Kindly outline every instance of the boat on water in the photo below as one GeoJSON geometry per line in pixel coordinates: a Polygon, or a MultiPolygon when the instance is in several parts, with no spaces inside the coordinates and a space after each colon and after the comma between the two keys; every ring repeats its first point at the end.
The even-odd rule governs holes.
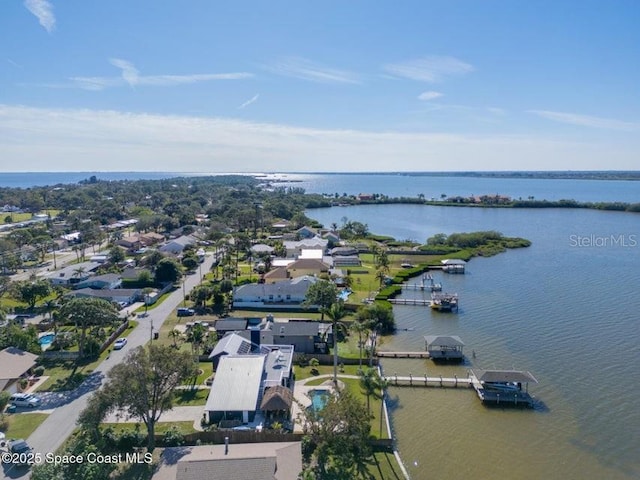
{"type": "Polygon", "coordinates": [[[484,382],[483,386],[487,390],[500,392],[511,393],[516,393],[521,391],[521,385],[515,382],[484,382]]]}
{"type": "Polygon", "coordinates": [[[458,307],[458,294],[440,293],[434,292],[431,296],[431,300],[429,306],[434,310],[446,312],[457,311],[458,307]]]}

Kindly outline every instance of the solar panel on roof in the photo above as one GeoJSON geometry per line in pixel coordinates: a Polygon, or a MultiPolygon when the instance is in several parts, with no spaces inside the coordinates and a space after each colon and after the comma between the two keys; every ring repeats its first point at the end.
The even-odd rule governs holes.
{"type": "Polygon", "coordinates": [[[240,345],[238,349],[238,354],[245,354],[249,353],[251,349],[251,345],[249,342],[243,341],[240,345]]]}

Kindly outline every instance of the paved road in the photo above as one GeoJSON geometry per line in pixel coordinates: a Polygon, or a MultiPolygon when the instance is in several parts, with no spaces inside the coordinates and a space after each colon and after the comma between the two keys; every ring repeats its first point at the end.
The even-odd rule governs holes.
{"type": "MultiPolygon", "coordinates": [[[[153,309],[149,310],[147,316],[139,319],[140,323],[128,336],[127,345],[122,349],[111,353],[110,357],[103,361],[78,389],[62,394],[57,394],[54,405],[59,405],[28,439],[29,444],[35,453],[39,453],[43,456],[50,452],[55,452],[76,428],[76,421],[80,413],[86,406],[91,393],[99,388],[109,370],[121,361],[129,351],[148,342],[151,337],[151,325],[154,331],[158,331],[166,319],[183,300],[183,289],[179,288],[171,294],[164,302],[153,309]]],[[[25,479],[30,477],[30,472],[23,469],[18,471],[3,469],[4,478],[14,479],[18,478],[25,479]]],[[[200,277],[199,272],[186,277],[184,290],[187,294],[200,283],[200,277]]],[[[203,274],[210,271],[214,259],[213,255],[207,255],[202,266],[203,274]]],[[[53,401],[46,401],[46,407],[51,408],[53,401]]]]}

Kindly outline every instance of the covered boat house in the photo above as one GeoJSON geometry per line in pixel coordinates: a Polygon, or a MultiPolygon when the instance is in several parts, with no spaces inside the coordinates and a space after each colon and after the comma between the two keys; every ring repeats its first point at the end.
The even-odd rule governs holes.
{"type": "Polygon", "coordinates": [[[428,353],[430,358],[435,361],[442,360],[451,360],[460,361],[464,359],[463,350],[464,344],[459,336],[432,335],[424,336],[426,350],[428,353]]]}

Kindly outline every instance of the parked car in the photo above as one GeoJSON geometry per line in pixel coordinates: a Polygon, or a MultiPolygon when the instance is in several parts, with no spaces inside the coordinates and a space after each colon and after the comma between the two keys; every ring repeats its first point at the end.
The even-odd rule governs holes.
{"type": "Polygon", "coordinates": [[[28,454],[32,453],[32,449],[27,443],[24,439],[19,439],[7,442],[7,449],[9,454],[17,454],[17,462],[11,461],[14,465],[30,465],[30,460],[28,454]]]}
{"type": "Polygon", "coordinates": [[[18,407],[23,407],[34,408],[39,406],[41,402],[40,398],[32,394],[26,393],[16,393],[10,396],[10,403],[18,407]]]}
{"type": "Polygon", "coordinates": [[[177,309],[177,316],[180,317],[187,316],[191,316],[195,315],[195,310],[194,310],[190,308],[184,308],[182,307],[177,309]]]}
{"type": "Polygon", "coordinates": [[[125,338],[118,338],[114,343],[114,349],[117,350],[122,349],[127,343],[127,339],[125,338]]]}

